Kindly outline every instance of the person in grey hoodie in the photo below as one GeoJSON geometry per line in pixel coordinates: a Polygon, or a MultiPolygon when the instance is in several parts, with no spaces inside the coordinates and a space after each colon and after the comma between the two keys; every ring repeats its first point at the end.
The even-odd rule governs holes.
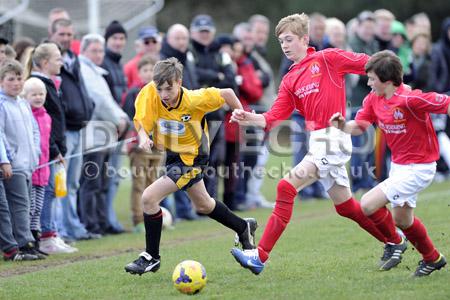
{"type": "Polygon", "coordinates": [[[103,234],[107,232],[110,226],[107,214],[108,210],[107,203],[105,195],[102,191],[103,187],[108,186],[109,179],[106,170],[108,158],[110,150],[105,148],[114,145],[120,136],[124,134],[128,126],[128,116],[120,107],[114,99],[112,94],[104,77],[107,71],[100,67],[104,58],[104,46],[105,42],[103,36],[96,34],[87,34],[82,38],[79,57],[81,74],[87,91],[90,98],[94,100],[95,106],[92,119],[88,124],[86,128],[85,140],[86,144],[84,146],[86,150],[99,150],[99,151],[87,153],[84,157],[84,168],[82,172],[81,184],[79,193],[80,207],[80,216],[88,231],[99,234],[103,234]],[[100,150],[98,148],[104,148],[100,150]]]}
{"type": "Polygon", "coordinates": [[[3,184],[3,180],[8,179],[12,176],[12,169],[6,151],[3,132],[0,130],[0,249],[4,252],[3,257],[5,261],[11,261],[34,260],[38,259],[37,255],[25,254],[19,251],[18,244],[13,235],[9,206],[7,201],[3,184]]]}
{"type": "Polygon", "coordinates": [[[40,138],[39,129],[34,119],[28,102],[19,97],[23,87],[23,69],[19,62],[11,60],[3,63],[0,68],[0,131],[4,133],[5,139],[5,147],[8,154],[13,173],[11,177],[3,181],[7,201],[9,206],[14,236],[16,239],[19,247],[23,252],[35,255],[41,258],[46,257],[34,248],[34,239],[30,229],[29,206],[30,201],[31,177],[33,171],[37,166],[40,153],[40,138]]]}

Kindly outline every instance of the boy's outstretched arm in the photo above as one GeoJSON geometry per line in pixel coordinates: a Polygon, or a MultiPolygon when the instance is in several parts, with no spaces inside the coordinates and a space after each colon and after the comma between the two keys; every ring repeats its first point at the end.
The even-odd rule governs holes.
{"type": "Polygon", "coordinates": [[[347,123],[345,119],[343,116],[340,112],[336,112],[338,113],[333,114],[330,119],[329,121],[331,125],[349,134],[354,135],[361,135],[367,128],[370,124],[369,122],[352,120],[348,122],[347,123]]]}
{"type": "Polygon", "coordinates": [[[251,125],[260,127],[265,128],[267,123],[265,118],[264,115],[255,113],[256,112],[248,112],[241,109],[235,109],[232,114],[230,121],[231,122],[235,122],[241,125],[251,125]]]}
{"type": "Polygon", "coordinates": [[[224,98],[226,103],[233,111],[230,122],[235,122],[241,125],[253,125],[258,126],[265,127],[266,125],[265,119],[263,115],[248,112],[244,111],[242,105],[232,89],[228,88],[226,89],[221,89],[220,93],[222,98],[224,98]]]}
{"type": "Polygon", "coordinates": [[[235,93],[231,88],[220,89],[220,95],[225,101],[225,102],[232,110],[237,109],[243,109],[241,102],[240,102],[235,93]]]}

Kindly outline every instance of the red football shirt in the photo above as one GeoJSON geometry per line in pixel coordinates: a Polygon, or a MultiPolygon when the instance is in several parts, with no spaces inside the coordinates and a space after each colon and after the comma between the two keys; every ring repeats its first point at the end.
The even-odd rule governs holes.
{"type": "Polygon", "coordinates": [[[427,163],[431,163],[439,159],[439,148],[438,143],[429,113],[445,114],[447,113],[450,100],[449,96],[432,92],[430,93],[424,93],[420,90],[409,90],[402,85],[398,87],[393,96],[389,99],[378,96],[372,91],[364,100],[363,105],[356,115],[355,120],[361,120],[376,124],[382,130],[392,154],[392,161],[398,164],[427,163]]]}
{"type": "Polygon", "coordinates": [[[306,57],[298,63],[293,65],[283,79],[280,85],[277,98],[269,111],[263,114],[266,120],[267,130],[275,126],[277,122],[289,118],[295,108],[305,117],[307,130],[317,130],[329,127],[329,119],[335,112],[341,112],[345,117],[346,107],[345,85],[344,76],[349,73],[365,74],[364,68],[369,56],[365,54],[349,52],[344,50],[331,48],[316,52],[313,48],[308,48],[306,57]]]}

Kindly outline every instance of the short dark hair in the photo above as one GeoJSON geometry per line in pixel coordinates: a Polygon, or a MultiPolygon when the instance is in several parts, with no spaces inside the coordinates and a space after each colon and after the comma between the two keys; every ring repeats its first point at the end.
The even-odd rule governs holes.
{"type": "Polygon", "coordinates": [[[59,26],[63,27],[67,27],[72,26],[72,21],[68,19],[64,19],[62,18],[54,21],[51,25],[51,33],[53,34],[57,31],[57,27],[59,26]]]}
{"type": "Polygon", "coordinates": [[[365,66],[366,73],[370,72],[374,72],[383,83],[388,81],[392,81],[395,86],[400,86],[403,81],[403,71],[401,62],[397,55],[393,52],[389,50],[385,50],[376,53],[371,57],[365,66]]]}
{"type": "Polygon", "coordinates": [[[141,58],[138,62],[137,67],[139,71],[143,66],[150,65],[155,66],[157,62],[157,59],[153,58],[155,57],[151,55],[145,55],[141,57],[141,58]]]}
{"type": "Polygon", "coordinates": [[[18,75],[23,75],[23,68],[21,64],[17,61],[12,59],[8,59],[4,61],[3,61],[0,66],[0,80],[3,80],[5,77],[7,75],[5,74],[10,72],[15,74],[18,75]]]}
{"type": "Polygon", "coordinates": [[[167,82],[170,86],[174,82],[182,79],[183,65],[176,58],[172,57],[167,59],[157,62],[154,68],[154,75],[153,80],[157,86],[160,86],[167,82]]]}

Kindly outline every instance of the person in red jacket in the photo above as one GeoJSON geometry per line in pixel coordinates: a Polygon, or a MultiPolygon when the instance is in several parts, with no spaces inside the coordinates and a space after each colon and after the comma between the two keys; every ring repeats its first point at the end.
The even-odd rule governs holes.
{"type": "MultiPolygon", "coordinates": [[[[244,110],[251,111],[249,104],[255,103],[262,97],[263,91],[262,83],[256,72],[252,62],[246,54],[244,50],[244,46],[242,42],[231,36],[227,35],[222,35],[217,38],[218,43],[221,44],[221,51],[227,52],[233,60],[236,74],[235,80],[238,87],[238,95],[244,110]]],[[[226,151],[225,156],[225,165],[228,171],[227,176],[224,181],[224,187],[223,202],[232,210],[238,210],[238,205],[235,198],[235,192],[237,188],[238,180],[238,166],[240,160],[240,142],[242,138],[240,129],[238,124],[230,122],[231,115],[231,111],[228,111],[225,116],[224,124],[225,128],[226,151]]],[[[246,165],[246,161],[242,162],[246,165]]]]}
{"type": "MultiPolygon", "coordinates": [[[[349,73],[364,74],[364,67],[369,58],[368,55],[331,48],[316,52],[314,48],[309,47],[308,25],[309,20],[306,14],[294,14],[281,19],[275,30],[282,50],[287,58],[294,62],[280,84],[278,95],[271,109],[262,115],[240,110],[234,110],[231,120],[243,125],[248,124],[261,126],[269,130],[283,120],[289,118],[295,108],[304,116],[307,130],[311,131],[308,155],[278,182],[275,207],[269,219],[257,249],[243,251],[236,248],[232,248],[232,254],[241,265],[257,275],[262,272],[270,253],[291,219],[295,197],[300,190],[319,180],[332,199],[338,214],[354,221],[382,243],[387,243],[386,238],[362,212],[359,202],[352,197],[347,171],[345,165],[350,159],[352,147],[350,136],[329,125],[329,119],[336,111],[345,115],[346,108],[345,85],[344,76],[349,73]]],[[[406,242],[402,241],[402,245],[406,247],[406,242]]]]}
{"type": "Polygon", "coordinates": [[[140,29],[138,34],[139,38],[136,42],[136,49],[137,54],[124,66],[124,72],[127,79],[127,83],[128,89],[135,87],[139,87],[143,85],[140,79],[137,65],[142,56],[147,55],[152,55],[155,59],[159,59],[161,46],[161,37],[156,27],[152,26],[148,26],[140,29]]]}
{"type": "Polygon", "coordinates": [[[436,162],[439,158],[439,147],[435,131],[431,120],[430,113],[450,115],[450,97],[444,94],[438,94],[433,92],[425,93],[420,90],[412,90],[402,83],[403,74],[400,59],[391,51],[382,51],[373,55],[365,67],[368,77],[368,85],[372,88],[372,92],[365,98],[362,107],[358,112],[354,120],[347,123],[341,113],[334,114],[330,120],[332,124],[341,130],[354,135],[362,134],[373,122],[382,130],[392,154],[392,159],[389,177],[364,195],[361,200],[361,206],[364,212],[375,224],[382,233],[396,243],[400,243],[401,239],[396,232],[395,224],[401,228],[406,237],[423,257],[413,276],[420,277],[430,275],[433,271],[438,270],[446,265],[446,259],[434,246],[421,220],[414,215],[418,193],[427,187],[433,180],[436,170],[436,162]],[[393,218],[385,206],[389,203],[392,204],[393,218]]]}

